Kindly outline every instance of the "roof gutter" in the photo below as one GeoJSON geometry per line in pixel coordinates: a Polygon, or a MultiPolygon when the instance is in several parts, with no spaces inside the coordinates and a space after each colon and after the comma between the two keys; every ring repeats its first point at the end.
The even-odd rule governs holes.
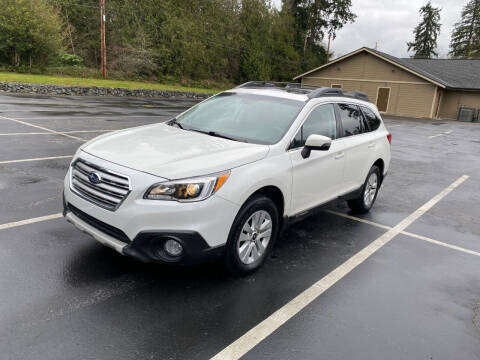
{"type": "Polygon", "coordinates": [[[450,87],[446,87],[445,90],[458,91],[463,91],[476,92],[480,92],[480,88],[462,88],[450,87]]]}

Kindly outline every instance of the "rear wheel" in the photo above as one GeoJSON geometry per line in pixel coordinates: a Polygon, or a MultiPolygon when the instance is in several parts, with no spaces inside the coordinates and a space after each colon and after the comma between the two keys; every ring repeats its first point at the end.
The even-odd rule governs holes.
{"type": "Polygon", "coordinates": [[[232,226],[227,244],[226,264],[228,268],[232,273],[241,275],[250,273],[262,266],[276,238],[278,232],[279,220],[278,210],[271,199],[262,195],[256,195],[246,202],[239,212],[232,226]]]}
{"type": "Polygon", "coordinates": [[[357,213],[365,213],[369,211],[373,205],[376,199],[381,182],[381,176],[379,168],[375,164],[370,170],[368,174],[359,197],[355,199],[350,200],[349,199],[347,203],[351,210],[357,213]]]}

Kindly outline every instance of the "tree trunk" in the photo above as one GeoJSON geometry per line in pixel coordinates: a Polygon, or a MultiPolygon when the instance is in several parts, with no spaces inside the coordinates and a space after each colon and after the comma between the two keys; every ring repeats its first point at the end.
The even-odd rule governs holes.
{"type": "Polygon", "coordinates": [[[305,57],[306,48],[307,44],[308,32],[307,30],[305,33],[304,43],[303,50],[303,54],[305,57]]]}
{"type": "Polygon", "coordinates": [[[327,49],[326,58],[326,63],[330,62],[329,61],[330,51],[331,38],[331,34],[329,34],[328,41],[327,49]]]}

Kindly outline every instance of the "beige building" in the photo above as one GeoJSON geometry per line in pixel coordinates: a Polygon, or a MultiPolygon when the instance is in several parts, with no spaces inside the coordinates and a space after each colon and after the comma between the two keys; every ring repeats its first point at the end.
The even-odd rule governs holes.
{"type": "Polygon", "coordinates": [[[425,118],[436,118],[457,119],[458,109],[462,106],[472,108],[478,113],[480,106],[480,60],[440,59],[402,59],[368,48],[364,47],[338,58],[329,63],[293,78],[301,79],[302,85],[311,85],[333,87],[339,87],[347,91],[358,90],[366,92],[373,103],[375,103],[381,112],[392,115],[425,118]]]}

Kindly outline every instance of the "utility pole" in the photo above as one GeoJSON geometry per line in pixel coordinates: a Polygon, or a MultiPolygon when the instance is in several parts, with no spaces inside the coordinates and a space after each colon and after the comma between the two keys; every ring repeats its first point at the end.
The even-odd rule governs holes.
{"type": "Polygon", "coordinates": [[[106,63],[106,50],[105,29],[105,0],[100,0],[100,4],[101,24],[101,69],[103,78],[107,78],[106,63]]]}

